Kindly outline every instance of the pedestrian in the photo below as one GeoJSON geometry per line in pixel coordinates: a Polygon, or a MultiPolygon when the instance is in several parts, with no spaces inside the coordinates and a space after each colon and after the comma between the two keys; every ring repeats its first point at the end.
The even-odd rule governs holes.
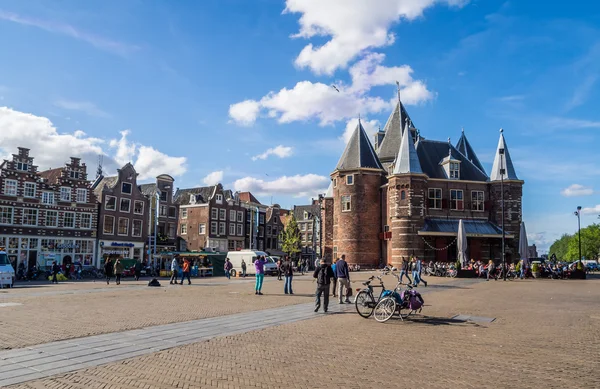
{"type": "Polygon", "coordinates": [[[113,275],[113,266],[112,259],[109,257],[108,257],[105,262],[104,269],[105,272],[107,285],[109,285],[109,282],[113,275]]]}
{"type": "Polygon", "coordinates": [[[343,304],[345,300],[345,303],[350,303],[348,295],[348,291],[350,288],[350,281],[349,268],[347,263],[345,259],[345,254],[343,254],[340,259],[336,263],[336,272],[338,283],[339,304],[343,304]]]}
{"type": "Polygon", "coordinates": [[[284,291],[285,294],[288,294],[293,295],[292,283],[293,277],[293,267],[292,263],[289,258],[286,255],[285,260],[282,264],[282,271],[285,278],[284,291]]]}
{"type": "Polygon", "coordinates": [[[264,256],[262,256],[257,259],[256,259],[254,263],[255,269],[255,277],[256,281],[255,286],[255,294],[258,295],[263,295],[262,290],[263,283],[264,277],[264,267],[267,262],[267,261],[264,256]]]}
{"type": "Polygon", "coordinates": [[[334,276],[333,279],[333,297],[336,297],[336,293],[337,285],[338,280],[336,272],[336,263],[338,259],[336,258],[335,258],[332,265],[331,266],[334,276]]]}
{"type": "Polygon", "coordinates": [[[227,278],[230,279],[231,275],[231,271],[233,267],[232,263],[231,263],[229,258],[226,258],[226,260],[224,266],[224,271],[227,278]]]}
{"type": "Polygon", "coordinates": [[[135,264],[135,280],[138,281],[139,281],[141,274],[142,265],[140,260],[137,260],[135,264]]]}
{"type": "Polygon", "coordinates": [[[305,258],[303,259],[299,259],[298,262],[298,266],[300,269],[302,275],[304,275],[305,270],[305,266],[306,260],[305,258]]]}
{"type": "Polygon", "coordinates": [[[65,265],[64,274],[67,279],[67,281],[70,277],[70,269],[71,265],[70,263],[66,263],[65,265]]]}
{"type": "Polygon", "coordinates": [[[52,270],[51,268],[52,274],[52,283],[54,283],[58,284],[57,275],[58,274],[60,270],[60,267],[55,260],[52,264],[52,270]]]}
{"type": "Polygon", "coordinates": [[[279,258],[276,264],[277,268],[277,278],[280,282],[282,279],[282,260],[280,259],[279,258]]]}
{"type": "Polygon", "coordinates": [[[243,258],[242,261],[241,266],[242,272],[242,276],[245,278],[247,274],[246,272],[247,270],[247,266],[243,258]]]}
{"type": "Polygon", "coordinates": [[[118,258],[115,263],[114,268],[114,272],[116,280],[116,284],[120,286],[121,276],[123,272],[123,266],[120,258],[118,258]]]}
{"type": "Polygon", "coordinates": [[[320,265],[314,272],[312,277],[316,279],[317,283],[315,302],[315,308],[314,312],[318,312],[321,306],[321,295],[324,294],[324,301],[323,310],[325,313],[328,311],[329,297],[329,292],[331,279],[334,277],[333,271],[329,265],[324,260],[320,260],[320,265]]]}
{"type": "Polygon", "coordinates": [[[403,255],[402,260],[400,277],[400,281],[401,283],[405,275],[409,282],[411,285],[413,282],[410,277],[409,274],[409,269],[410,265],[408,259],[406,259],[403,255]]]}
{"type": "Polygon", "coordinates": [[[184,278],[187,278],[188,282],[188,285],[191,285],[190,272],[190,262],[188,258],[185,258],[183,264],[183,270],[180,285],[183,285],[184,278]]]}
{"type": "Polygon", "coordinates": [[[77,280],[81,280],[82,278],[82,270],[83,270],[81,262],[78,262],[77,265],[77,272],[76,270],[77,276],[77,280]]]}
{"type": "Polygon", "coordinates": [[[171,263],[171,273],[170,284],[177,284],[178,274],[178,270],[179,266],[178,259],[177,257],[174,257],[171,263]]]}
{"type": "Polygon", "coordinates": [[[520,263],[521,264],[520,269],[520,279],[523,280],[525,276],[526,272],[526,265],[524,260],[521,260],[520,263]]]}
{"type": "MultiPolygon", "coordinates": [[[[314,268],[316,269],[320,267],[320,262],[322,261],[318,258],[316,258],[314,262],[314,268]]],[[[308,260],[307,262],[307,267],[306,271],[308,272],[310,269],[308,265],[309,265],[308,260]]]]}
{"type": "Polygon", "coordinates": [[[420,282],[423,282],[427,288],[427,282],[421,278],[421,260],[420,260],[413,256],[412,261],[413,285],[413,286],[417,287],[420,282]]]}
{"type": "Polygon", "coordinates": [[[493,260],[489,260],[487,271],[487,281],[489,281],[490,277],[493,276],[494,270],[495,265],[494,264],[493,260]]]}

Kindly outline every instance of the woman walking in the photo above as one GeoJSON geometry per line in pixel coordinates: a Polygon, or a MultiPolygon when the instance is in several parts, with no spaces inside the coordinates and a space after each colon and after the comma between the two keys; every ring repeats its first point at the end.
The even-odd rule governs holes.
{"type": "Polygon", "coordinates": [[[107,258],[104,266],[104,270],[105,272],[107,285],[109,285],[109,282],[113,275],[113,264],[111,258],[109,258],[111,257],[107,258]]]}
{"type": "Polygon", "coordinates": [[[114,271],[117,285],[120,285],[121,277],[121,276],[123,272],[123,266],[121,262],[120,258],[118,258],[115,263],[114,267],[114,271]]]}
{"type": "Polygon", "coordinates": [[[487,273],[487,280],[488,282],[491,276],[492,278],[494,274],[495,266],[493,260],[490,260],[488,264],[487,273]]]}
{"type": "Polygon", "coordinates": [[[254,263],[256,276],[255,290],[255,294],[258,295],[263,295],[262,290],[261,292],[264,278],[264,266],[267,262],[264,256],[260,256],[254,263]]]}

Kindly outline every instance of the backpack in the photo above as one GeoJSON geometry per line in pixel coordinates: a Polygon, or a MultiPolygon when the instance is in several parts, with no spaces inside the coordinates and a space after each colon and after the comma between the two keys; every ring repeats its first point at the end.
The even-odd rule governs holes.
{"type": "Polygon", "coordinates": [[[160,285],[159,281],[155,278],[153,278],[150,282],[149,280],[148,286],[155,287],[160,287],[160,285]]]}
{"type": "Polygon", "coordinates": [[[330,282],[328,274],[328,268],[327,266],[325,267],[321,267],[317,276],[317,284],[320,285],[326,285],[330,283],[330,282]]]}
{"type": "Polygon", "coordinates": [[[414,311],[421,309],[423,305],[424,301],[420,294],[416,291],[412,290],[408,293],[410,293],[409,302],[409,308],[414,311]]]}

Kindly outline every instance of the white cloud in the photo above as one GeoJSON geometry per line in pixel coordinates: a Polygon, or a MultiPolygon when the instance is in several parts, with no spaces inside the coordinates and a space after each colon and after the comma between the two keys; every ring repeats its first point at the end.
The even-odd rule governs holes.
{"type": "Polygon", "coordinates": [[[345,68],[348,63],[366,50],[391,45],[397,37],[389,31],[392,25],[402,19],[413,20],[423,15],[424,10],[438,3],[459,6],[466,4],[469,0],[378,0],[375,6],[372,0],[287,0],[285,12],[301,14],[299,21],[300,30],[294,37],[310,39],[316,37],[326,37],[330,39],[321,46],[315,46],[311,43],[304,47],[296,59],[295,64],[302,68],[309,68],[317,74],[332,74],[337,68],[345,68]]]}
{"type": "Polygon", "coordinates": [[[268,181],[251,177],[246,177],[239,179],[234,182],[234,189],[237,191],[249,191],[257,195],[271,195],[276,194],[287,195],[291,195],[295,197],[305,197],[317,193],[326,191],[321,188],[326,188],[329,183],[330,179],[327,177],[314,174],[307,174],[305,175],[283,176],[274,180],[268,181]]]}
{"type": "MultiPolygon", "coordinates": [[[[361,119],[361,123],[367,134],[370,140],[374,139],[373,137],[375,133],[379,131],[380,124],[378,120],[361,119]]],[[[345,128],[344,132],[340,138],[346,144],[349,140],[352,135],[358,124],[358,118],[353,118],[348,121],[345,128]]]]}
{"type": "Polygon", "coordinates": [[[570,197],[585,196],[592,195],[594,191],[593,190],[592,188],[583,186],[579,184],[574,184],[566,188],[561,191],[561,194],[566,197],[570,197]]]}
{"type": "Polygon", "coordinates": [[[274,148],[270,148],[263,153],[253,157],[252,158],[253,161],[259,160],[266,160],[269,156],[274,155],[280,158],[285,158],[290,157],[293,153],[293,148],[288,146],[279,145],[274,148]]]}
{"type": "Polygon", "coordinates": [[[586,207],[581,210],[582,214],[590,215],[593,214],[599,214],[600,216],[600,204],[597,205],[593,207],[586,207]]]}
{"type": "Polygon", "coordinates": [[[206,176],[203,179],[204,184],[209,186],[216,185],[222,181],[223,180],[224,172],[222,171],[215,171],[210,173],[206,176]]]}
{"type": "Polygon", "coordinates": [[[574,129],[600,128],[600,121],[595,121],[583,119],[578,119],[558,117],[554,117],[547,120],[547,124],[550,128],[555,129],[569,130],[574,129]]]}
{"type": "Polygon", "coordinates": [[[108,117],[111,115],[97,107],[94,103],[83,101],[58,100],[53,104],[56,106],[63,109],[83,112],[90,116],[103,117],[108,117]]]}
{"type": "Polygon", "coordinates": [[[59,133],[50,120],[47,118],[17,111],[6,107],[0,107],[0,157],[9,158],[11,154],[16,153],[18,147],[25,147],[30,149],[35,164],[42,170],[64,166],[71,156],[82,158],[89,168],[88,173],[93,176],[99,155],[105,155],[104,167],[107,174],[114,174],[116,169],[128,162],[133,162],[141,180],[155,177],[160,174],[165,173],[175,176],[182,175],[186,170],[185,163],[187,158],[179,157],[170,157],[150,147],[132,143],[127,140],[130,130],[122,131],[120,139],[113,139],[108,142],[103,139],[91,137],[81,130],[75,131],[71,134],[67,133],[59,133]]]}
{"type": "Polygon", "coordinates": [[[260,103],[256,101],[252,100],[245,100],[245,101],[238,103],[230,105],[229,110],[229,114],[233,121],[238,124],[248,126],[254,124],[259,114],[260,110],[260,103]]]}

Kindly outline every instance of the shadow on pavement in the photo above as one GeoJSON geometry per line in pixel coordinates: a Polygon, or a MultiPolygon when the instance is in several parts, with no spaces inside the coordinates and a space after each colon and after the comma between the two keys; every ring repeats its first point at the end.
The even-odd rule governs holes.
{"type": "Polygon", "coordinates": [[[424,316],[416,315],[418,316],[411,316],[407,319],[406,317],[403,322],[400,318],[396,316],[391,319],[386,323],[392,323],[395,325],[412,325],[421,324],[433,326],[445,326],[458,325],[474,327],[481,327],[479,324],[467,321],[460,320],[449,318],[442,317],[424,316]]]}

